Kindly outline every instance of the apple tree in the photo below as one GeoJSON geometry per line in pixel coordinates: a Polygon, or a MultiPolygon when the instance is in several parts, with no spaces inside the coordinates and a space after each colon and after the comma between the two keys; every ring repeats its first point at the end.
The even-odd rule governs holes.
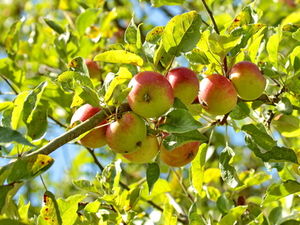
{"type": "Polygon", "coordinates": [[[198,0],[74,0],[36,1],[6,0],[0,2],[0,218],[0,224],[21,225],[155,224],[232,225],[236,224],[267,225],[300,225],[300,15],[299,0],[198,0]]]}

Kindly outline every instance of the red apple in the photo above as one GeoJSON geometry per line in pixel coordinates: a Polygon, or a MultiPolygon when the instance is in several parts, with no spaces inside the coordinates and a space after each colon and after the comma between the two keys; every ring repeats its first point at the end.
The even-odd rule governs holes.
{"type": "Polygon", "coordinates": [[[237,93],[232,83],[224,76],[217,74],[213,74],[203,79],[200,83],[200,87],[199,100],[203,108],[209,113],[215,115],[223,115],[229,112],[236,106],[237,100],[237,93]]]}
{"type": "Polygon", "coordinates": [[[243,61],[238,63],[233,66],[230,72],[230,79],[234,86],[240,98],[246,100],[252,100],[256,99],[261,96],[261,95],[265,89],[266,84],[266,80],[259,69],[256,65],[250,62],[243,61]]]}
{"type": "Polygon", "coordinates": [[[193,141],[184,144],[170,151],[166,149],[162,144],[161,148],[160,157],[163,162],[168,165],[174,167],[180,167],[185,165],[189,163],[194,159],[197,154],[200,144],[201,143],[197,141],[193,141]]]}
{"type": "Polygon", "coordinates": [[[141,147],[142,143],[146,137],[146,126],[145,122],[141,117],[136,114],[132,112],[127,112],[122,115],[122,117],[109,125],[106,132],[106,139],[108,144],[112,151],[124,154],[133,152],[137,150],[137,147],[141,147]]]}
{"type": "MultiPolygon", "coordinates": [[[[80,139],[79,143],[83,145],[84,146],[92,148],[96,148],[104,146],[106,143],[106,137],[105,137],[107,126],[101,126],[106,123],[107,123],[107,121],[104,121],[98,125],[103,127],[95,128],[88,133],[82,138],[80,139]]],[[[71,125],[78,121],[83,122],[91,117],[101,110],[100,108],[91,106],[92,105],[86,104],[76,110],[71,119],[71,125]]]]}
{"type": "Polygon", "coordinates": [[[101,79],[100,67],[99,66],[96,62],[90,59],[86,59],[85,62],[89,72],[90,77],[92,78],[101,79]]]}
{"type": "Polygon", "coordinates": [[[127,154],[123,154],[123,157],[130,161],[130,162],[137,163],[148,163],[152,161],[159,151],[159,144],[157,139],[156,136],[147,136],[142,142],[141,146],[138,147],[137,150],[131,153],[127,154]]]}
{"type": "Polygon", "coordinates": [[[172,87],[174,92],[174,96],[180,99],[183,103],[188,104],[192,103],[195,98],[198,94],[199,90],[199,81],[195,72],[187,68],[183,67],[178,67],[180,68],[176,68],[169,71],[166,77],[170,83],[172,87]]]}
{"type": "Polygon", "coordinates": [[[160,74],[155,72],[145,71],[146,72],[141,72],[134,76],[130,83],[130,85],[132,88],[128,96],[128,102],[132,110],[143,117],[147,118],[151,118],[158,117],[162,115],[170,109],[173,104],[174,100],[174,96],[172,88],[168,80],[164,76],[160,74]]]}

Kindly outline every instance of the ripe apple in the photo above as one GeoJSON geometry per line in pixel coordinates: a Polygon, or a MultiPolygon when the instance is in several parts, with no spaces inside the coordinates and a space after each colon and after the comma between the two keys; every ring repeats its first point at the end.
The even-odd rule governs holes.
{"type": "Polygon", "coordinates": [[[217,74],[213,74],[203,79],[200,83],[200,92],[198,97],[201,104],[204,109],[209,113],[215,115],[223,115],[229,112],[236,106],[237,100],[237,93],[232,83],[224,76],[217,74]]]}
{"type": "Polygon", "coordinates": [[[199,90],[199,81],[195,72],[187,68],[183,67],[178,67],[180,68],[176,68],[169,71],[166,77],[170,83],[172,87],[174,92],[174,96],[180,99],[183,103],[188,104],[192,103],[198,94],[199,90]]]}
{"type": "Polygon", "coordinates": [[[90,77],[92,78],[101,79],[100,68],[98,64],[96,64],[98,63],[90,59],[86,59],[85,62],[89,72],[90,77]]]}
{"type": "MultiPolygon", "coordinates": [[[[84,137],[80,139],[79,143],[86,147],[95,148],[101,147],[105,145],[106,143],[106,137],[105,137],[107,126],[101,126],[103,127],[95,128],[85,135],[84,137]]],[[[101,110],[100,108],[91,106],[90,104],[85,104],[76,110],[71,119],[71,125],[73,124],[77,121],[83,122],[91,117],[101,110]]],[[[100,126],[108,122],[104,121],[99,124],[99,126],[100,126]]]]}
{"type": "Polygon", "coordinates": [[[142,144],[142,143],[146,137],[146,125],[144,121],[141,117],[136,114],[132,112],[127,112],[122,115],[122,117],[109,125],[106,132],[106,139],[108,144],[112,150],[117,153],[123,153],[121,154],[130,153],[136,151],[138,146],[139,148],[142,144]]]}
{"type": "Polygon", "coordinates": [[[159,117],[170,109],[173,104],[174,100],[174,96],[173,92],[172,87],[169,82],[164,76],[160,74],[155,72],[145,71],[146,72],[141,72],[134,76],[130,82],[130,86],[133,87],[128,95],[128,102],[132,110],[143,117],[148,118],[159,117]]]}
{"type": "Polygon", "coordinates": [[[201,143],[197,141],[193,141],[184,144],[170,151],[168,151],[162,144],[161,146],[160,159],[166,164],[173,167],[180,167],[185,165],[191,162],[195,157],[198,151],[200,144],[201,143]]]}
{"type": "Polygon", "coordinates": [[[240,98],[246,100],[252,100],[256,99],[261,96],[261,95],[265,89],[266,84],[266,80],[259,69],[256,65],[250,62],[244,61],[238,63],[233,66],[230,72],[230,79],[234,86],[240,98]]]}
{"type": "Polygon", "coordinates": [[[141,146],[137,147],[137,150],[131,153],[127,154],[123,154],[124,157],[131,162],[136,163],[147,163],[151,162],[154,157],[156,156],[159,151],[159,144],[157,139],[156,136],[148,136],[142,141],[141,146]]]}

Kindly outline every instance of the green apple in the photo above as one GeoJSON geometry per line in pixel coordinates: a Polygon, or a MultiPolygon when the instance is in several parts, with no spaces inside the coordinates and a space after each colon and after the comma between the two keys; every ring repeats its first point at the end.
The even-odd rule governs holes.
{"type": "Polygon", "coordinates": [[[127,112],[122,115],[120,119],[118,119],[114,122],[109,125],[106,132],[106,139],[108,144],[112,151],[124,154],[133,152],[137,150],[137,147],[141,147],[142,143],[146,137],[146,126],[145,122],[141,117],[136,114],[132,112],[127,112]]]}
{"type": "Polygon", "coordinates": [[[256,99],[261,96],[265,89],[266,84],[266,80],[259,69],[256,65],[250,62],[244,61],[243,61],[234,65],[231,70],[229,74],[231,80],[240,98],[246,100],[252,100],[256,99]]]}
{"type": "MultiPolygon", "coordinates": [[[[102,125],[107,123],[107,121],[103,121],[103,122],[98,125],[103,127],[101,127],[97,128],[97,127],[92,130],[86,134],[83,138],[80,139],[79,143],[86,147],[95,148],[101,147],[105,145],[106,143],[106,136],[105,138],[107,126],[102,125]]],[[[83,122],[91,117],[101,110],[100,108],[91,106],[92,105],[86,104],[76,110],[71,119],[71,126],[75,124],[75,122],[83,122]]]]}
{"type": "Polygon", "coordinates": [[[229,112],[236,106],[237,102],[237,93],[231,81],[224,76],[217,74],[213,74],[203,79],[200,83],[200,92],[198,97],[200,103],[205,110],[209,113],[215,115],[223,115],[229,112]]]}
{"type": "Polygon", "coordinates": [[[166,77],[170,83],[172,87],[174,92],[174,96],[180,99],[183,103],[188,104],[192,103],[197,96],[199,91],[199,81],[195,72],[187,68],[183,67],[178,67],[180,68],[176,68],[169,71],[166,77]]]}
{"type": "Polygon", "coordinates": [[[200,144],[201,143],[197,141],[193,141],[184,144],[178,147],[177,147],[170,151],[166,149],[163,145],[161,145],[160,152],[160,157],[163,162],[168,165],[174,167],[181,167],[189,163],[194,159],[197,154],[200,144]]]}
{"type": "Polygon", "coordinates": [[[159,144],[157,139],[156,136],[148,136],[142,141],[141,146],[137,147],[136,151],[133,152],[128,154],[123,154],[123,157],[130,161],[130,162],[137,163],[148,163],[152,161],[154,157],[158,154],[159,150],[159,144]]]}
{"type": "Polygon", "coordinates": [[[158,117],[162,115],[170,109],[173,104],[174,100],[174,96],[172,88],[168,80],[164,76],[160,74],[155,72],[145,71],[146,72],[141,72],[134,76],[134,78],[130,81],[130,85],[132,88],[129,94],[127,99],[130,106],[133,111],[138,114],[145,118],[154,118],[158,117]]]}

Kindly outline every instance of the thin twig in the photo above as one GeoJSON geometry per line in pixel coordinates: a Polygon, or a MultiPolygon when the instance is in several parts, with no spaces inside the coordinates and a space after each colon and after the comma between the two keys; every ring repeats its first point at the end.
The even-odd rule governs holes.
{"type": "MultiPolygon", "coordinates": [[[[220,35],[220,32],[217,25],[212,12],[209,8],[205,0],[201,0],[211,20],[213,24],[214,29],[216,32],[216,33],[220,35]]],[[[224,74],[228,79],[228,71],[227,58],[226,55],[223,59],[223,66],[224,74]]]]}
{"type": "Polygon", "coordinates": [[[182,181],[180,176],[179,175],[174,168],[173,170],[172,168],[173,173],[176,175],[177,179],[180,184],[182,189],[191,201],[193,204],[195,201],[192,195],[189,193],[188,192],[186,187],[182,181]]]}

